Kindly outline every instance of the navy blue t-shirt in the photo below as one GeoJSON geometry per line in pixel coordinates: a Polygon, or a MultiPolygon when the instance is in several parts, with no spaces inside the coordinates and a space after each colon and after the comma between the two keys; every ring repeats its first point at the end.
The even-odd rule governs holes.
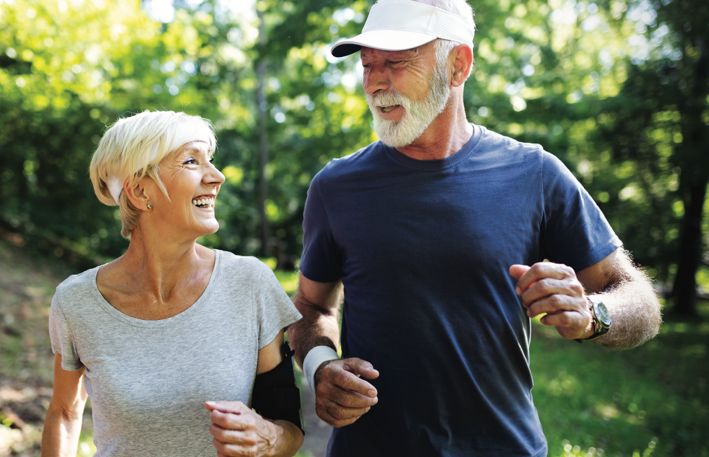
{"type": "Polygon", "coordinates": [[[345,293],[341,340],[343,357],[358,357],[371,362],[381,375],[371,383],[378,389],[379,403],[353,424],[334,431],[329,444],[330,457],[422,456],[491,457],[546,456],[546,442],[532,398],[532,377],[529,366],[530,322],[514,290],[516,282],[507,274],[510,264],[531,264],[544,259],[569,265],[578,271],[605,258],[621,244],[596,204],[563,164],[539,146],[522,143],[474,125],[474,134],[461,150],[445,160],[416,161],[377,141],[348,157],[333,160],[312,180],[304,213],[304,248],[301,264],[302,275],[319,282],[343,281],[345,293]]]}

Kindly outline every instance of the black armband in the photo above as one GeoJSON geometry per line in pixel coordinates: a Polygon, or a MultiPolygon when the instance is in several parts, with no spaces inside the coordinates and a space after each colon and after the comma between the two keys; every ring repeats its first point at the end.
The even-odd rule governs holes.
{"type": "Polygon", "coordinates": [[[252,397],[252,407],[265,418],[285,420],[291,422],[303,430],[300,411],[300,398],[299,391],[296,385],[292,359],[293,352],[285,341],[280,349],[283,359],[279,365],[267,372],[256,375],[252,397]]]}

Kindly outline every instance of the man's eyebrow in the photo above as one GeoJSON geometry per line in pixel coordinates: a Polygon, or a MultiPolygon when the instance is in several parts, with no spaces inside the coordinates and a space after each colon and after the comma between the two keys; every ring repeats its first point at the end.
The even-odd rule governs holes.
{"type": "Polygon", "coordinates": [[[420,48],[419,46],[419,48],[408,49],[406,50],[396,51],[392,54],[396,57],[411,58],[421,55],[420,48]]]}
{"type": "MultiPolygon", "coordinates": [[[[397,51],[391,51],[387,57],[388,60],[395,59],[401,59],[412,58],[416,57],[420,55],[420,51],[417,47],[413,49],[397,51]]],[[[362,54],[361,58],[367,58],[366,54],[362,54]]]]}

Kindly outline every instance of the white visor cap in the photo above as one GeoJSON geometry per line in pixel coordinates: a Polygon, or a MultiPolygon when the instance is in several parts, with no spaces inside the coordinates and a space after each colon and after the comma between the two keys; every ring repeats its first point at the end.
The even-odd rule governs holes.
{"type": "Polygon", "coordinates": [[[354,37],[337,41],[331,48],[332,55],[336,57],[343,57],[358,51],[363,47],[389,51],[398,51],[416,48],[439,38],[469,45],[472,49],[475,30],[473,24],[469,24],[457,15],[437,7],[410,0],[405,0],[395,2],[377,3],[371,8],[361,34],[354,37]]]}

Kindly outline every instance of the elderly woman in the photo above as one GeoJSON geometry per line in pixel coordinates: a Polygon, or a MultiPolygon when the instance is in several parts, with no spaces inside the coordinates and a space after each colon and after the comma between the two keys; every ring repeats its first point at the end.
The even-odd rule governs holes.
{"type": "Polygon", "coordinates": [[[293,455],[302,443],[298,394],[295,388],[290,354],[283,342],[284,328],[301,318],[269,269],[257,259],[206,248],[197,242],[198,238],[218,231],[214,205],[225,176],[211,163],[216,143],[210,124],[202,118],[174,112],[144,112],[118,121],[104,134],[89,166],[94,190],[101,203],[119,206],[123,236],[130,240],[126,252],[117,259],[68,278],[58,286],[50,309],[50,333],[55,359],[54,389],[43,432],[42,456],[75,455],[87,393],[92,399],[94,438],[98,456],[186,456],[226,455],[293,455]]]}

